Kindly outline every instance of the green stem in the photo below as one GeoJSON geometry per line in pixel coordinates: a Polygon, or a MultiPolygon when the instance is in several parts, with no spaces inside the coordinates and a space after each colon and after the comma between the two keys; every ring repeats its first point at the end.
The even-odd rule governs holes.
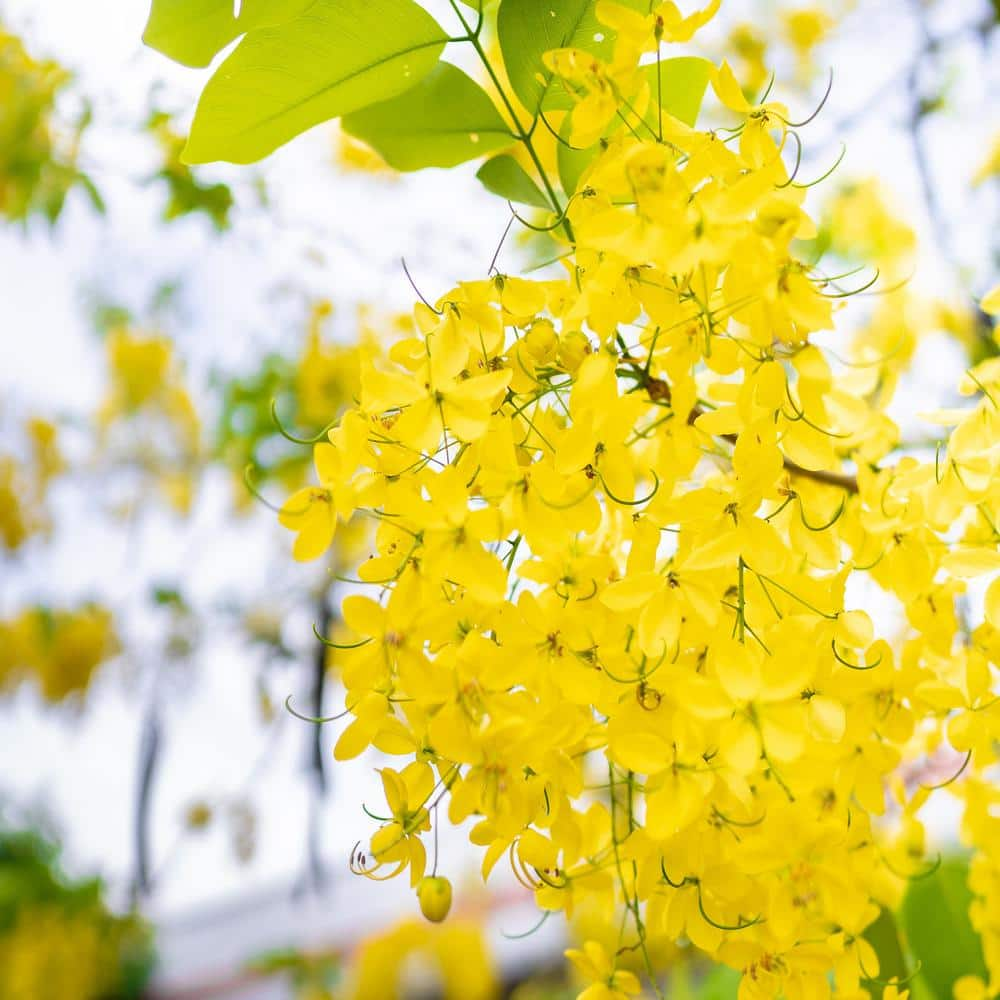
{"type": "Polygon", "coordinates": [[[741,643],[745,642],[745,632],[746,628],[745,613],[745,583],[744,578],[745,564],[741,555],[738,564],[738,626],[739,640],[741,643]]]}
{"type": "MultiPolygon", "coordinates": [[[[626,888],[619,846],[618,833],[616,828],[617,816],[616,782],[613,763],[608,760],[612,838],[615,864],[623,896],[626,914],[631,912],[639,941],[639,948],[643,958],[650,984],[658,1000],[665,1000],[664,995],[659,986],[646,942],[645,927],[640,914],[638,895],[630,897],[626,888]]],[[[632,784],[634,777],[630,770],[628,780],[629,835],[632,827],[632,784]]],[[[621,932],[618,943],[621,947],[621,932]]],[[[633,876],[636,870],[633,862],[633,876]]],[[[623,920],[622,931],[625,929],[623,920]]]]}
{"type": "Polygon", "coordinates": [[[662,143],[663,137],[662,112],[663,114],[662,91],[661,51],[660,38],[657,37],[657,102],[658,124],[658,141],[662,143]]]}
{"type": "MultiPolygon", "coordinates": [[[[492,65],[480,42],[478,30],[474,31],[469,26],[457,4],[457,0],[449,0],[451,6],[466,32],[466,38],[473,46],[513,123],[516,137],[524,146],[538,172],[548,197],[557,216],[563,216],[562,205],[534,147],[530,132],[525,130],[492,65]]],[[[571,224],[564,216],[562,225],[570,242],[575,241],[571,224]]]]}

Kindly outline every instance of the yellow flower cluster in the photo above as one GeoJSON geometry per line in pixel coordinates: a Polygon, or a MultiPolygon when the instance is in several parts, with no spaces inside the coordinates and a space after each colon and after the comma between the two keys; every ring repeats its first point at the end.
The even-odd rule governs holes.
{"type": "Polygon", "coordinates": [[[97,668],[117,652],[118,646],[110,614],[99,606],[86,605],[76,610],[37,608],[28,609],[9,619],[0,619],[0,691],[14,687],[29,679],[35,682],[42,696],[49,702],[60,702],[72,695],[81,695],[86,691],[97,668]]]}
{"type": "MultiPolygon", "coordinates": [[[[89,183],[76,167],[79,136],[85,120],[74,130],[61,129],[57,120],[56,105],[60,93],[71,79],[67,71],[51,60],[37,60],[30,55],[19,38],[0,27],[0,216],[13,221],[24,221],[37,211],[53,222],[58,217],[69,189],[78,182],[89,183]]],[[[91,197],[99,203],[99,197],[91,186],[91,197]]]]}
{"type": "Polygon", "coordinates": [[[40,998],[72,997],[81,1000],[97,1000],[118,985],[119,959],[117,943],[104,937],[102,926],[87,912],[74,917],[61,906],[41,906],[22,910],[13,928],[0,935],[0,991],[7,1000],[36,1000],[40,998]]]}
{"type": "Polygon", "coordinates": [[[109,333],[107,339],[107,363],[110,386],[96,419],[105,444],[110,433],[127,427],[130,437],[125,446],[137,466],[153,475],[160,490],[171,505],[182,513],[189,509],[193,494],[195,466],[200,450],[200,422],[190,395],[185,387],[173,345],[167,337],[116,329],[109,333]]]}
{"type": "Polygon", "coordinates": [[[107,423],[119,416],[132,416],[145,408],[158,407],[174,417],[192,439],[196,437],[197,422],[190,399],[180,383],[171,342],[166,337],[148,336],[121,329],[110,332],[107,341],[108,366],[112,384],[100,414],[101,423],[107,423]]]}
{"type": "MultiPolygon", "coordinates": [[[[330,301],[322,300],[312,306],[305,347],[298,363],[296,378],[297,419],[306,428],[319,428],[328,424],[332,414],[339,413],[343,407],[356,399],[360,390],[360,357],[373,351],[377,342],[371,323],[370,309],[363,306],[358,308],[355,320],[356,335],[349,343],[339,344],[323,337],[323,325],[334,312],[330,301]]],[[[403,327],[409,317],[384,317],[388,323],[403,327]]]]}
{"type": "Polygon", "coordinates": [[[892,210],[888,193],[876,178],[872,178],[861,182],[844,185],[828,205],[830,237],[833,249],[848,259],[860,258],[860,262],[878,268],[891,286],[910,276],[917,245],[916,235],[911,227],[892,210]]]}
{"type": "Polygon", "coordinates": [[[825,75],[828,69],[818,51],[827,42],[842,19],[854,6],[853,0],[837,0],[836,3],[781,6],[770,4],[756,10],[753,21],[742,21],[733,25],[725,39],[725,50],[736,63],[741,81],[748,92],[757,92],[768,85],[775,63],[780,64],[786,48],[795,62],[795,82],[806,87],[819,74],[825,75]]]}
{"type": "MultiPolygon", "coordinates": [[[[684,19],[669,1],[645,18],[603,0],[597,14],[619,34],[612,62],[564,48],[545,58],[578,97],[569,132],[574,143],[592,143],[620,115],[631,127],[612,132],[553,227],[566,235],[562,277],[535,281],[501,274],[461,283],[434,303],[415,306],[415,334],[362,365],[360,400],[314,449],[317,484],[293,494],[280,513],[300,559],[320,558],[334,541],[339,523],[364,516],[377,522],[374,553],[357,571],[368,591],[345,597],[341,613],[355,640],[337,656],[351,718],[335,746],[338,760],[373,747],[402,761],[381,771],[387,815],[353,866],[374,879],[406,873],[419,886],[434,823],[473,820],[469,838],[482,849],[484,878],[504,856],[543,909],[571,912],[584,900],[621,913],[653,980],[648,939],[688,940],[715,960],[743,971],[740,998],[861,999],[879,961],[861,934],[911,878],[928,872],[917,811],[932,792],[897,780],[897,767],[948,741],[973,775],[995,762],[1000,713],[993,670],[1000,664],[1000,362],[987,360],[962,380],[969,406],[935,415],[951,431],[934,454],[896,456],[897,434],[878,386],[856,384],[812,335],[830,330],[842,292],[794,249],[816,231],[783,158],[793,126],[782,104],[750,105],[726,63],[713,76],[714,91],[735,122],[729,131],[701,132],[664,115],[642,116],[649,86],[638,61],[664,41],[689,39],[719,4],[684,19]],[[883,638],[854,595],[875,590],[899,610],[900,634],[883,638]],[[969,582],[989,578],[983,623],[966,630],[969,582]]],[[[592,982],[582,996],[618,1000],[638,993],[639,982],[611,951],[592,941],[570,956],[592,982]]],[[[1000,945],[987,941],[994,992],[1000,987],[1000,945]]],[[[984,876],[976,885],[988,906],[1000,906],[1000,891],[984,876]]]]}
{"type": "Polygon", "coordinates": [[[815,69],[813,58],[815,49],[822,44],[830,33],[835,23],[833,17],[819,6],[811,5],[800,7],[794,7],[781,12],[784,32],[797,57],[801,78],[808,79],[815,69]]]}
{"type": "Polygon", "coordinates": [[[126,973],[122,961],[138,959],[144,942],[135,923],[129,919],[117,920],[93,907],[46,902],[29,905],[19,909],[12,925],[0,931],[0,994],[7,1000],[99,1000],[113,996],[126,996],[126,973]]]}
{"type": "Polygon", "coordinates": [[[45,510],[45,502],[51,480],[63,470],[64,464],[58,444],[56,426],[37,417],[26,421],[24,430],[30,453],[27,461],[22,462],[12,455],[0,455],[0,544],[11,553],[20,548],[28,538],[49,528],[49,520],[45,510]]]}

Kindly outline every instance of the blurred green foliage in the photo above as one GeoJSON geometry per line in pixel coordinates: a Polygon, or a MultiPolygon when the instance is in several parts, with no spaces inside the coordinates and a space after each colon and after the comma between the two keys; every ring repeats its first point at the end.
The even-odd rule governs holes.
{"type": "Polygon", "coordinates": [[[170,114],[154,109],[147,122],[147,127],[159,146],[164,161],[152,179],[161,181],[166,185],[168,197],[163,212],[164,222],[195,214],[203,214],[210,219],[217,231],[225,231],[230,225],[230,214],[234,201],[230,188],[222,183],[203,183],[181,159],[181,153],[187,139],[172,127],[170,114]]]}
{"type": "Polygon", "coordinates": [[[105,900],[105,887],[99,878],[71,880],[60,867],[58,847],[33,830],[0,830],[0,996],[8,1000],[125,1000],[142,995],[154,963],[152,936],[146,924],[135,914],[119,916],[111,912],[105,900]]]}
{"type": "Polygon", "coordinates": [[[54,61],[36,59],[29,54],[20,38],[4,30],[0,23],[0,216],[12,221],[24,222],[34,215],[42,215],[51,225],[58,219],[70,190],[78,184],[87,192],[96,208],[103,211],[103,200],[89,177],[80,170],[77,161],[80,139],[90,120],[89,110],[84,110],[74,122],[67,122],[57,112],[57,98],[70,81],[70,74],[54,61]]]}

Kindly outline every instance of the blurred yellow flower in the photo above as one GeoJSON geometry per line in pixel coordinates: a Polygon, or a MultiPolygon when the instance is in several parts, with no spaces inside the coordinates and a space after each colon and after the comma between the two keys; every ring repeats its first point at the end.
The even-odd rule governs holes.
{"type": "Polygon", "coordinates": [[[87,689],[97,668],[117,653],[119,648],[109,611],[94,605],[86,605],[77,610],[31,608],[8,620],[0,620],[0,688],[11,687],[24,680],[33,680],[46,700],[55,703],[63,701],[72,695],[82,695],[87,689]]]}
{"type": "Polygon", "coordinates": [[[481,927],[469,921],[455,920],[439,926],[416,920],[407,920],[367,940],[359,947],[345,995],[353,1000],[401,1000],[412,993],[414,987],[436,986],[443,1000],[493,1000],[499,993],[497,970],[485,944],[481,927]]]}

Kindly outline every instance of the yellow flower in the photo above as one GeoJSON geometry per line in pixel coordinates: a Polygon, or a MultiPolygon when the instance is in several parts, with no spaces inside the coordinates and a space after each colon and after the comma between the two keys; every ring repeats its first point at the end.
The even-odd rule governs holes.
{"type": "Polygon", "coordinates": [[[827,12],[818,7],[798,7],[783,11],[781,17],[783,30],[798,59],[800,72],[804,77],[812,69],[812,58],[814,50],[825,41],[835,23],[827,12]]]}
{"type": "Polygon", "coordinates": [[[440,926],[421,921],[406,920],[363,940],[347,972],[344,996],[354,1000],[400,1000],[422,984],[429,973],[439,983],[443,1000],[494,1000],[498,994],[498,971],[484,939],[482,928],[475,923],[452,920],[440,926]]]}
{"type": "Polygon", "coordinates": [[[325,343],[322,334],[323,322],[333,313],[332,305],[326,301],[319,301],[312,307],[306,344],[297,368],[296,383],[297,418],[305,428],[317,428],[325,426],[339,415],[345,407],[351,404],[360,391],[360,352],[365,349],[364,337],[360,343],[347,346],[325,343]]]}
{"type": "MultiPolygon", "coordinates": [[[[446,912],[450,891],[426,871],[424,836],[435,822],[465,823],[489,879],[501,858],[544,911],[616,913],[620,938],[568,953],[587,980],[583,997],[619,1000],[640,993],[638,976],[618,964],[620,950],[686,942],[742,973],[740,1000],[856,998],[878,965],[863,933],[900,894],[901,877],[926,869],[919,813],[933,790],[900,779],[947,739],[968,768],[951,786],[966,804],[963,837],[979,851],[972,886],[988,964],[1000,975],[1000,934],[989,930],[1000,893],[999,795],[987,779],[1000,743],[995,671],[1000,659],[1000,363],[980,359],[957,383],[968,404],[926,417],[942,429],[937,448],[904,450],[890,409],[895,389],[942,309],[910,295],[882,299],[833,354],[842,284],[801,254],[806,241],[824,241],[785,165],[795,126],[780,103],[751,103],[728,62],[712,74],[716,96],[738,118],[733,130],[702,130],[664,116],[662,141],[638,123],[650,98],[638,61],[665,41],[689,38],[718,5],[684,16],[670,3],[646,13],[603,1],[596,15],[618,37],[610,60],[568,47],[544,55],[571,101],[573,143],[596,143],[563,219],[563,270],[544,282],[504,274],[458,284],[434,303],[416,305],[411,328],[379,360],[360,354],[360,398],[316,450],[318,484],[291,497],[279,517],[298,533],[296,555],[318,556],[330,545],[337,523],[360,515],[378,525],[342,610],[343,647],[335,655],[349,718],[333,749],[341,761],[372,747],[400,759],[381,773],[388,809],[354,870],[378,879],[409,872],[425,914],[446,912]],[[887,602],[900,618],[890,631],[874,611],[887,602]]],[[[835,197],[827,222],[838,257],[875,256],[884,268],[908,268],[914,236],[867,182],[835,197]]],[[[812,49],[825,25],[810,7],[792,25],[800,49],[812,49]]],[[[329,372],[326,358],[311,352],[302,377],[329,372]]]]}
{"type": "Polygon", "coordinates": [[[297,533],[293,546],[293,555],[297,560],[306,561],[318,558],[326,552],[333,540],[336,530],[338,511],[338,497],[341,491],[340,464],[338,453],[332,445],[324,442],[316,445],[314,451],[314,462],[319,485],[303,488],[292,494],[281,508],[279,520],[283,526],[297,533]]]}
{"type": "Polygon", "coordinates": [[[428,764],[414,761],[400,772],[385,767],[380,771],[383,788],[392,819],[371,838],[371,851],[377,866],[373,869],[364,871],[365,876],[382,879],[394,877],[409,868],[411,884],[414,888],[421,884],[426,866],[426,852],[419,834],[430,829],[430,818],[426,807],[435,787],[433,772],[428,764]],[[389,874],[376,874],[384,865],[396,865],[389,874]]]}
{"type": "Polygon", "coordinates": [[[601,945],[594,941],[587,941],[581,949],[569,949],[564,953],[585,978],[594,981],[578,995],[578,1000],[624,1000],[641,992],[641,986],[635,974],[626,970],[616,970],[601,945]]]}

